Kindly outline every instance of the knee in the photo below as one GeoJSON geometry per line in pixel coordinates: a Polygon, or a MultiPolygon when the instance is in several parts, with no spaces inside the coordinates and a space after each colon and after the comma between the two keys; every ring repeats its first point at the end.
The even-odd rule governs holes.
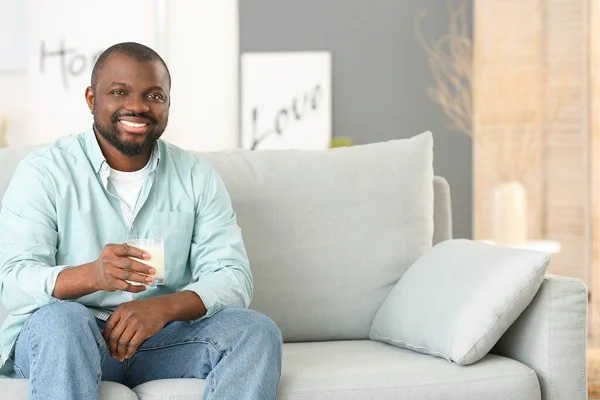
{"type": "Polygon", "coordinates": [[[245,315],[244,322],[247,328],[246,331],[247,335],[264,346],[266,345],[275,349],[280,349],[282,346],[282,332],[272,319],[265,315],[253,310],[244,310],[245,315]]]}
{"type": "Polygon", "coordinates": [[[65,331],[75,333],[80,329],[89,326],[92,321],[95,325],[94,317],[85,306],[75,302],[58,302],[43,307],[33,313],[31,317],[26,321],[25,326],[38,330],[45,331],[51,330],[57,332],[65,331]]]}

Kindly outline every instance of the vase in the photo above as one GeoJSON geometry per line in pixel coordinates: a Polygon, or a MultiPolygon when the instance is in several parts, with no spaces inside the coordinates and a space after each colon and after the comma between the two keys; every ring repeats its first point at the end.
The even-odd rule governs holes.
{"type": "Polygon", "coordinates": [[[492,205],[492,239],[496,244],[507,245],[521,244],[527,241],[528,235],[527,228],[527,193],[526,189],[522,183],[517,181],[508,181],[499,183],[493,188],[492,205]]]}
{"type": "Polygon", "coordinates": [[[7,124],[8,126],[7,120],[1,117],[0,118],[0,148],[7,147],[6,138],[7,124]]]}

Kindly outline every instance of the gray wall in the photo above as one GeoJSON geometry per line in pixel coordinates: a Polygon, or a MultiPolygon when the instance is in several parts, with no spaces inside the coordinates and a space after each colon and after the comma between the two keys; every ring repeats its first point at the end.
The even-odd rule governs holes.
{"type": "Polygon", "coordinates": [[[427,96],[427,87],[433,83],[426,56],[415,38],[414,20],[421,10],[428,10],[424,28],[428,37],[437,38],[446,31],[448,24],[446,1],[438,0],[240,0],[240,52],[323,50],[331,51],[333,60],[333,136],[349,136],[358,144],[409,137],[426,130],[431,130],[434,135],[434,166],[436,174],[444,176],[450,183],[453,199],[454,237],[471,238],[471,203],[472,184],[470,139],[446,129],[443,111],[427,96]]]}

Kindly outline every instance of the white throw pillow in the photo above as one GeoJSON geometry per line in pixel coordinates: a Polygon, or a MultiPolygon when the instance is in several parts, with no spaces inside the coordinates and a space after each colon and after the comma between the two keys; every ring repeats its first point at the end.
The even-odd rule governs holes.
{"type": "Polygon", "coordinates": [[[400,279],[375,316],[370,331],[370,339],[442,358],[462,365],[469,365],[483,358],[530,303],[541,285],[550,260],[550,255],[536,251],[519,249],[463,239],[456,239],[440,243],[420,257],[400,279]]]}

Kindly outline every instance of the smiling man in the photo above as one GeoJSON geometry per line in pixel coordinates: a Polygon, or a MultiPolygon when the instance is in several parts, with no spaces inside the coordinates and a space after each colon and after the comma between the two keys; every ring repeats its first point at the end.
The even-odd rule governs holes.
{"type": "Polygon", "coordinates": [[[100,380],[114,381],[133,387],[151,380],[186,377],[206,379],[204,399],[276,399],[281,369],[281,332],[269,318],[247,308],[252,297],[253,283],[245,248],[228,193],[218,174],[209,164],[160,139],[167,125],[170,103],[171,76],[165,63],[152,49],[137,43],[121,43],[107,49],[97,60],[85,97],[95,122],[87,133],[62,139],[53,145],[37,150],[21,162],[4,197],[0,220],[0,297],[10,314],[0,329],[0,352],[3,356],[2,375],[29,380],[30,399],[98,399],[100,380]],[[165,246],[165,285],[145,286],[153,281],[154,268],[134,258],[148,262],[152,255],[126,244],[132,238],[162,238],[165,246]]]}

